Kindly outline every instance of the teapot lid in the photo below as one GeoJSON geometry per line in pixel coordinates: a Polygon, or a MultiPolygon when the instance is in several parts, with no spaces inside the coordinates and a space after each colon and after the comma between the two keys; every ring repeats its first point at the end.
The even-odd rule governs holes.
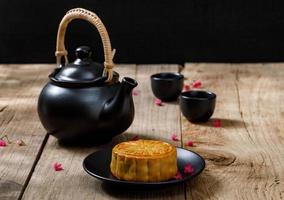
{"type": "MultiPolygon", "coordinates": [[[[107,79],[107,76],[102,76],[104,68],[103,64],[98,63],[93,61],[91,57],[92,53],[91,48],[87,46],[80,46],[75,50],[76,60],[72,63],[70,63],[57,69],[49,76],[52,81],[58,83],[77,84],[75,85],[82,84],[100,84],[104,83],[107,79]]],[[[113,81],[117,82],[118,80],[118,74],[114,73],[113,81]]]]}

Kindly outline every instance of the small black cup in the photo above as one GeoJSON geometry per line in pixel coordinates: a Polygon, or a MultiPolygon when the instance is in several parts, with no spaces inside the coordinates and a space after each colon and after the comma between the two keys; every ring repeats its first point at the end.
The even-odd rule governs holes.
{"type": "Polygon", "coordinates": [[[180,94],[183,88],[184,76],[181,74],[177,73],[165,72],[166,73],[161,73],[155,74],[151,76],[151,85],[153,93],[156,97],[164,101],[173,101],[177,99],[177,98],[180,94]]]}
{"type": "Polygon", "coordinates": [[[183,114],[189,121],[194,122],[206,122],[212,115],[214,111],[216,102],[216,94],[213,93],[208,91],[192,90],[193,91],[189,91],[181,93],[180,100],[180,104],[181,110],[183,114]]]}

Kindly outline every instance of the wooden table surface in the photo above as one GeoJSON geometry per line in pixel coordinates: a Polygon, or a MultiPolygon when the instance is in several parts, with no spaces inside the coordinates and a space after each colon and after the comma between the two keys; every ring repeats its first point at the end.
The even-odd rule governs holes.
{"type": "Polygon", "coordinates": [[[54,65],[0,65],[0,136],[7,135],[11,141],[23,140],[27,145],[9,144],[5,147],[0,147],[0,199],[51,199],[82,200],[95,199],[99,200],[110,199],[210,199],[284,199],[284,71],[284,64],[186,64],[183,69],[177,65],[118,65],[115,70],[123,76],[129,76],[135,78],[139,84],[137,89],[138,95],[134,97],[136,112],[135,120],[129,130],[104,146],[88,148],[61,147],[53,136],[48,136],[39,121],[36,110],[37,97],[54,65]],[[160,139],[197,152],[206,159],[206,167],[202,174],[186,184],[157,190],[139,191],[121,191],[107,185],[85,173],[82,167],[82,161],[88,154],[103,148],[131,138],[138,135],[142,138],[149,138],[160,139]],[[166,103],[161,108],[155,105],[149,82],[149,76],[154,73],[164,71],[180,72],[186,76],[185,83],[190,83],[196,79],[202,80],[202,89],[214,91],[217,95],[217,102],[215,112],[210,121],[202,124],[192,124],[182,117],[178,103],[166,103]],[[56,172],[52,167],[55,162],[61,163],[64,170],[56,172]],[[213,120],[221,119],[221,128],[213,127],[213,120]],[[176,132],[179,141],[171,141],[171,134],[176,132]],[[193,140],[194,147],[185,146],[188,140],[193,140]]]}

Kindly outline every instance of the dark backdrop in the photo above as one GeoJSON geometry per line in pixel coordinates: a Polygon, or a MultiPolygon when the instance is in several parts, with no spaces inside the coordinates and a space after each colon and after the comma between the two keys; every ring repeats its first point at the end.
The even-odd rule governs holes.
{"type": "MultiPolygon", "coordinates": [[[[196,62],[253,62],[284,61],[284,0],[179,0],[175,1],[159,0],[69,0],[62,1],[57,0],[0,0],[0,63],[33,63],[54,62],[55,41],[58,25],[65,12],[73,7],[83,7],[94,11],[101,17],[109,32],[113,46],[118,50],[114,62],[127,63],[183,63],[187,61],[196,62]]],[[[72,57],[76,45],[89,44],[94,50],[94,56],[98,60],[102,61],[102,47],[96,30],[89,23],[81,21],[73,21],[67,32],[67,47],[72,57]]]]}

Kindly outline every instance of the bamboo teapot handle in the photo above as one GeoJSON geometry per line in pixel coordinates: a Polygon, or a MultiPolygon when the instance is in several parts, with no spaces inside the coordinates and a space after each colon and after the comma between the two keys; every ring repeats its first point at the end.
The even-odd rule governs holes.
{"type": "Polygon", "coordinates": [[[98,16],[94,13],[85,9],[81,8],[76,8],[68,11],[61,21],[58,29],[57,38],[56,51],[55,53],[57,65],[60,65],[61,62],[61,58],[64,57],[65,61],[65,65],[68,64],[68,56],[67,58],[68,53],[65,47],[65,35],[67,27],[70,22],[75,19],[82,19],[88,21],[94,25],[97,29],[100,35],[103,44],[104,56],[104,67],[103,76],[108,76],[107,82],[111,81],[113,76],[113,68],[114,66],[113,59],[115,52],[115,50],[112,51],[111,44],[108,33],[104,25],[98,16]]]}

